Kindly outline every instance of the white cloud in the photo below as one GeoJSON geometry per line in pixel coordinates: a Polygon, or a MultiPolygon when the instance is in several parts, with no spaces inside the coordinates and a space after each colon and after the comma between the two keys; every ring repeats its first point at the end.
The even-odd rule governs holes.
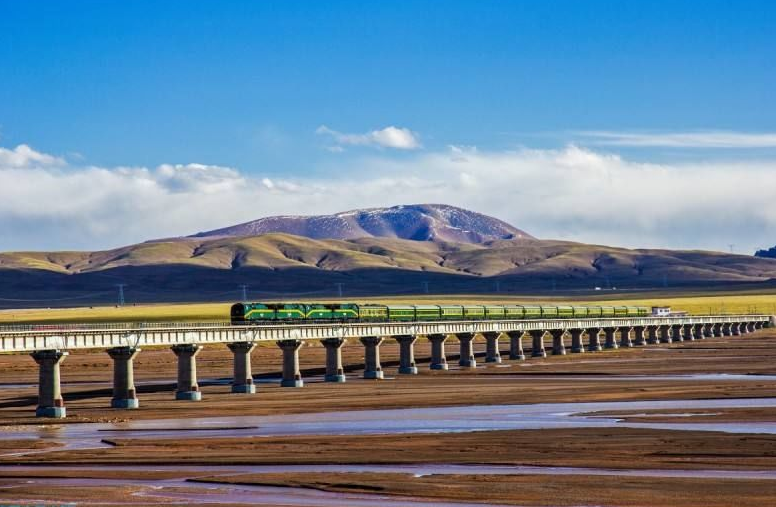
{"type": "Polygon", "coordinates": [[[331,151],[338,152],[343,150],[343,145],[360,146],[367,146],[405,150],[414,150],[422,147],[417,134],[406,128],[400,128],[393,126],[389,126],[380,130],[375,130],[362,134],[352,134],[344,133],[331,129],[324,125],[322,125],[316,129],[316,134],[323,135],[331,137],[336,144],[328,148],[331,151]]]}
{"type": "Polygon", "coordinates": [[[776,133],[753,133],[712,130],[706,131],[676,132],[625,132],[603,131],[588,131],[578,133],[596,145],[632,147],[699,148],[776,148],[776,133]]]}
{"type": "Polygon", "coordinates": [[[22,144],[13,149],[8,149],[0,147],[0,167],[11,168],[22,168],[34,166],[61,166],[66,164],[63,159],[36,151],[26,144],[22,144]]]}
{"type": "Polygon", "coordinates": [[[732,242],[741,253],[776,244],[776,177],[776,160],[731,162],[636,163],[620,156],[574,146],[556,150],[487,151],[468,149],[419,152],[401,160],[379,154],[314,168],[327,177],[286,179],[249,175],[232,168],[198,164],[116,168],[51,166],[43,153],[40,163],[0,164],[0,250],[47,249],[96,249],[218,228],[269,215],[331,213],[354,208],[428,202],[449,203],[496,216],[539,237],[636,247],[699,248],[723,250],[732,242]],[[465,155],[466,163],[462,164],[450,155],[465,155]]]}

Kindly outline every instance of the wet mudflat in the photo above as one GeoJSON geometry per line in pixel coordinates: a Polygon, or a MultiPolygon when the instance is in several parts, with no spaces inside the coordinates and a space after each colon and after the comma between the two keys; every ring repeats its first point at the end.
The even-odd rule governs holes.
{"type": "MultiPolygon", "coordinates": [[[[136,366],[141,400],[140,411],[108,410],[110,363],[104,354],[73,354],[63,365],[63,382],[70,418],[63,424],[46,425],[28,416],[35,405],[29,357],[0,357],[0,459],[4,464],[35,463],[35,469],[0,469],[0,502],[15,499],[80,500],[88,505],[101,501],[137,505],[161,502],[284,505],[375,505],[434,499],[439,506],[457,502],[521,505],[761,505],[773,504],[776,458],[776,377],[776,335],[767,331],[750,336],[515,362],[469,370],[454,370],[373,382],[358,379],[362,348],[345,346],[345,362],[354,366],[345,385],[324,384],[317,379],[324,352],[318,347],[306,347],[300,352],[308,383],[303,389],[283,389],[274,384],[280,355],[276,348],[261,347],[253,354],[257,372],[265,379],[254,396],[227,394],[231,354],[216,347],[199,357],[204,396],[201,403],[172,402],[175,363],[169,351],[143,351],[136,366]],[[68,477],[73,464],[100,466],[68,477]],[[294,465],[315,468],[248,469],[264,464],[276,467],[294,465]],[[515,467],[496,470],[464,468],[481,465],[515,467]],[[102,483],[72,483],[88,479],[112,481],[113,489],[102,483]],[[182,464],[195,464],[202,469],[184,470],[182,464]],[[146,462],[142,469],[121,469],[146,462]],[[332,469],[332,465],[357,468],[332,469]]],[[[387,375],[394,378],[396,351],[389,341],[382,352],[387,375]]],[[[424,370],[425,343],[418,346],[418,366],[424,370]]]]}

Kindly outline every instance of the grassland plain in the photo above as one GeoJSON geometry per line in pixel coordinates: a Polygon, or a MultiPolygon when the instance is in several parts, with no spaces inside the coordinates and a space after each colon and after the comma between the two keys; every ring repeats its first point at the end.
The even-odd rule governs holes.
{"type": "MultiPolygon", "coordinates": [[[[518,296],[494,294],[488,296],[476,295],[430,295],[407,297],[390,297],[328,299],[324,301],[344,301],[362,303],[427,304],[431,303],[468,304],[536,304],[541,303],[556,304],[668,306],[694,314],[757,313],[776,315],[776,289],[773,293],[741,292],[736,293],[696,292],[623,292],[603,291],[599,294],[566,296],[518,296]]],[[[0,310],[0,323],[73,323],[177,321],[200,322],[228,321],[230,302],[213,303],[149,304],[145,305],[105,306],[0,310]]]]}

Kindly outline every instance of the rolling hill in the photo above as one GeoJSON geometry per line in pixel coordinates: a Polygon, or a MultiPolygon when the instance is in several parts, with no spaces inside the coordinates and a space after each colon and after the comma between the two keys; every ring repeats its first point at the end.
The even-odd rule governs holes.
{"type": "Polygon", "coordinates": [[[117,283],[127,284],[127,296],[130,301],[197,301],[238,298],[238,285],[248,284],[254,297],[332,297],[342,285],[347,295],[408,294],[423,292],[472,293],[493,291],[497,281],[502,291],[516,292],[617,287],[621,288],[704,287],[733,283],[741,284],[762,283],[776,278],[776,260],[705,251],[636,250],[529,238],[500,239],[478,243],[367,237],[346,240],[316,239],[273,232],[259,236],[199,237],[149,242],[106,251],[90,252],[20,252],[0,254],[0,306],[40,305],[42,299],[53,305],[76,301],[91,302],[114,301],[117,283]]]}

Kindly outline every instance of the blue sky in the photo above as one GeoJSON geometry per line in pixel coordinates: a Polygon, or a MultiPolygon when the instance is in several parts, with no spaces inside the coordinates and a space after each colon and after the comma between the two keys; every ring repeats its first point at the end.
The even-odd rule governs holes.
{"type": "MultiPolygon", "coordinates": [[[[672,168],[703,164],[769,164],[775,159],[776,77],[776,3],[765,1],[575,1],[238,2],[234,1],[105,2],[101,1],[0,1],[0,146],[10,154],[20,144],[57,159],[57,174],[72,175],[87,168],[145,168],[157,175],[160,165],[199,165],[237,171],[240,177],[274,190],[320,185],[320,181],[389,176],[376,170],[404,162],[416,175],[425,159],[451,150],[475,150],[490,157],[517,150],[566,151],[572,144],[599,156],[615,155],[629,164],[669,164],[672,168]]],[[[12,209],[4,217],[0,208],[0,231],[13,237],[0,243],[0,248],[105,247],[139,239],[140,234],[112,235],[85,231],[94,224],[83,224],[74,246],[60,239],[42,240],[20,234],[34,218],[12,209]]],[[[244,212],[203,215],[222,225],[266,214],[337,210],[338,203],[319,199],[314,210],[280,198],[271,206],[244,206],[244,212]]],[[[548,228],[544,223],[523,223],[523,214],[495,213],[536,234],[573,239],[612,241],[635,246],[638,236],[600,234],[593,229],[565,235],[561,222],[548,228]]],[[[660,244],[659,234],[645,246],[721,247],[735,241],[749,248],[776,243],[776,238],[697,238],[683,233],[660,244]]],[[[388,192],[340,203],[356,206],[399,204],[402,192],[388,192]]],[[[486,199],[451,194],[450,204],[478,205],[486,199]]],[[[198,223],[170,222],[170,228],[146,233],[171,233],[174,227],[198,229],[198,223]]],[[[62,220],[63,209],[44,217],[51,224],[62,220]]],[[[758,218],[770,229],[770,214],[758,218]]],[[[24,164],[41,171],[39,161],[24,164]]]]}

